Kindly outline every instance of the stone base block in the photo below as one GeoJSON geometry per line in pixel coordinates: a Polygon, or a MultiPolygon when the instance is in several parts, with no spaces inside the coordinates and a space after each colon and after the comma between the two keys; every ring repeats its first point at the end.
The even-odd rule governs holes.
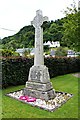
{"type": "Polygon", "coordinates": [[[49,91],[44,92],[36,90],[24,88],[23,93],[25,95],[26,95],[37,98],[40,99],[38,98],[48,101],[50,99],[55,98],[56,94],[55,96],[55,91],[53,89],[49,91]]]}
{"type": "Polygon", "coordinates": [[[37,90],[45,92],[43,91],[46,91],[53,89],[52,88],[52,84],[49,82],[45,84],[33,82],[26,82],[26,88],[29,89],[37,90]]]}
{"type": "Polygon", "coordinates": [[[29,81],[32,82],[30,81],[34,82],[45,83],[50,82],[50,79],[48,69],[45,65],[40,65],[42,66],[33,66],[30,68],[28,81],[29,81]]]}
{"type": "Polygon", "coordinates": [[[30,69],[28,81],[26,83],[26,88],[24,88],[23,93],[25,95],[26,95],[40,99],[42,99],[48,101],[50,99],[55,97],[56,95],[55,96],[55,91],[53,90],[52,85],[50,82],[50,78],[49,74],[48,69],[45,65],[41,65],[39,66],[32,66],[30,69]]]}

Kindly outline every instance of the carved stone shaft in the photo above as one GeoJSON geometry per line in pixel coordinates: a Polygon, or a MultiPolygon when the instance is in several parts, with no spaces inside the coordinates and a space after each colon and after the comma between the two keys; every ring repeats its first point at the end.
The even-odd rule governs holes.
{"type": "Polygon", "coordinates": [[[36,16],[34,18],[32,22],[32,24],[35,28],[35,50],[34,63],[35,66],[44,65],[43,51],[43,28],[41,27],[44,21],[48,21],[48,17],[44,16],[46,17],[43,17],[42,12],[41,10],[37,10],[36,12],[36,16]]]}

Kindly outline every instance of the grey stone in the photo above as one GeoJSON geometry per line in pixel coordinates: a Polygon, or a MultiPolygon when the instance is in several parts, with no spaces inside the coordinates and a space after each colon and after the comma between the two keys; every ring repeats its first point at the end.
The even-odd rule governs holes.
{"type": "Polygon", "coordinates": [[[41,10],[37,10],[36,13],[36,15],[31,23],[32,23],[35,28],[35,53],[34,60],[34,64],[30,69],[28,80],[26,83],[26,86],[23,91],[23,94],[26,95],[37,98],[40,98],[46,100],[46,101],[50,99],[55,97],[56,96],[52,86],[50,82],[50,78],[49,74],[48,69],[44,64],[43,51],[43,31],[42,27],[41,27],[44,21],[48,20],[48,17],[44,16],[46,17],[43,17],[42,12],[41,10]]]}
{"type": "Polygon", "coordinates": [[[30,89],[25,88],[23,91],[23,94],[26,95],[33,97],[42,99],[48,101],[50,99],[55,98],[55,96],[56,96],[54,91],[52,90],[50,90],[45,92],[36,90],[30,89]]]}
{"type": "Polygon", "coordinates": [[[32,24],[35,28],[35,50],[34,63],[35,66],[44,65],[43,51],[43,28],[41,27],[44,21],[48,21],[48,17],[44,16],[46,17],[43,17],[42,12],[41,10],[37,10],[36,13],[36,15],[31,23],[32,23],[32,24]]]}
{"type": "Polygon", "coordinates": [[[52,86],[50,82],[46,83],[46,84],[34,82],[27,82],[26,84],[26,88],[29,89],[37,90],[42,91],[48,91],[52,89],[52,86]]]}
{"type": "Polygon", "coordinates": [[[50,79],[48,69],[46,66],[42,65],[40,66],[32,66],[30,69],[28,81],[31,81],[45,83],[50,82],[50,79]]]}

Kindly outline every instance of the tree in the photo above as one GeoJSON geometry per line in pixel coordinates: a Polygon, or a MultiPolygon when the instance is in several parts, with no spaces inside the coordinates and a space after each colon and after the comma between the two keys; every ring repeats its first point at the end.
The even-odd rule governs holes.
{"type": "Polygon", "coordinates": [[[63,29],[64,29],[62,41],[64,41],[67,47],[68,47],[74,50],[79,51],[80,47],[80,32],[79,34],[80,28],[80,11],[78,11],[76,7],[75,2],[71,5],[73,7],[71,8],[67,8],[67,11],[65,11],[66,17],[66,19],[64,19],[63,29]]]}
{"type": "Polygon", "coordinates": [[[60,20],[61,24],[60,26],[57,21],[52,24],[51,25],[49,29],[49,31],[52,36],[52,41],[61,41],[62,35],[62,22],[60,20]]]}
{"type": "Polygon", "coordinates": [[[67,50],[64,49],[66,48],[60,47],[58,48],[57,49],[55,55],[58,56],[67,56],[67,50]]]}

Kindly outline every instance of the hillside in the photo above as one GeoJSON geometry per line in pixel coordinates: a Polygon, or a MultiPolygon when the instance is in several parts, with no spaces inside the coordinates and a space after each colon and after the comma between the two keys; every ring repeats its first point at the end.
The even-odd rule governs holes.
{"type": "MultiPolygon", "coordinates": [[[[35,30],[33,26],[31,25],[27,26],[26,26],[21,29],[18,33],[12,36],[6,37],[2,39],[3,48],[6,49],[16,50],[16,48],[21,48],[26,47],[24,48],[30,47],[34,47],[35,32],[35,30]]],[[[63,33],[62,35],[63,27],[63,19],[59,19],[55,21],[44,22],[42,28],[43,26],[43,32],[44,30],[43,34],[43,38],[44,42],[47,41],[45,42],[50,41],[60,41],[61,44],[64,45],[64,43],[62,43],[62,39],[63,33]]]]}

